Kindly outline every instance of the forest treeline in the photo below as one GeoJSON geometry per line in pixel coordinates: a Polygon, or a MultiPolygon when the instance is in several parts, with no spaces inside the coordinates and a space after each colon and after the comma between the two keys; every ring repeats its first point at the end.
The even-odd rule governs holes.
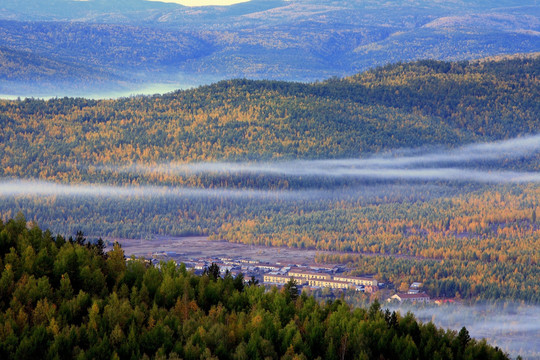
{"type": "Polygon", "coordinates": [[[385,150],[433,145],[453,147],[475,141],[491,141],[540,132],[537,116],[540,111],[540,84],[538,77],[540,57],[497,61],[452,63],[429,61],[391,65],[362,73],[354,77],[309,84],[271,81],[233,80],[159,96],[145,96],[101,101],[76,98],[42,100],[0,101],[0,151],[3,155],[0,177],[28,177],[58,181],[99,181],[126,183],[134,181],[192,183],[196,181],[162,174],[118,174],[99,167],[105,165],[155,164],[172,161],[181,163],[198,161],[357,157],[385,150]]]}
{"type": "Polygon", "coordinates": [[[472,338],[464,327],[458,332],[436,328],[432,323],[422,324],[410,314],[382,311],[378,302],[366,309],[353,309],[341,300],[319,303],[312,297],[298,293],[294,284],[268,292],[253,283],[247,285],[241,275],[234,278],[228,274],[223,277],[211,269],[199,277],[172,262],[162,263],[158,269],[135,257],[126,262],[122,248],[117,243],[112,250],[104,254],[102,244],[88,242],[81,233],[69,239],[43,231],[35,224],[28,226],[24,216],[18,216],[0,224],[0,355],[2,359],[72,359],[125,359],[142,358],[171,359],[391,359],[508,359],[506,355],[499,349],[472,338]]]}

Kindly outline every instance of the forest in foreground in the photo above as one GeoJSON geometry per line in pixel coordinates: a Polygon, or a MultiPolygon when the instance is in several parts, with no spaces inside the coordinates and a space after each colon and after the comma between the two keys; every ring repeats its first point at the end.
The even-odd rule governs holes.
{"type": "Polygon", "coordinates": [[[352,273],[368,273],[397,284],[422,280],[431,296],[459,297],[471,300],[518,300],[539,304],[540,193],[537,179],[540,163],[538,144],[540,102],[539,57],[463,62],[422,61],[390,65],[350,77],[309,84],[271,81],[233,80],[164,95],[99,101],[76,98],[42,100],[0,101],[0,150],[2,154],[0,212],[4,221],[20,212],[57,233],[74,234],[79,230],[92,237],[145,238],[154,235],[209,235],[213,238],[246,243],[337,251],[335,255],[321,254],[319,261],[349,263],[352,273]],[[344,169],[354,175],[335,176],[344,169]],[[451,172],[455,177],[436,177],[451,172]],[[442,159],[443,166],[430,159],[442,159]],[[377,177],[386,171],[390,177],[377,177]]]}
{"type": "Polygon", "coordinates": [[[20,215],[5,222],[0,221],[0,266],[3,270],[0,277],[0,358],[5,359],[133,359],[137,358],[180,359],[454,359],[509,359],[502,351],[489,345],[483,340],[472,339],[464,326],[459,332],[437,328],[431,323],[421,324],[410,314],[382,311],[377,302],[367,309],[353,309],[341,300],[318,303],[314,298],[298,293],[293,282],[281,290],[274,288],[268,292],[255,284],[246,284],[242,277],[221,276],[210,269],[199,277],[172,262],[162,263],[159,269],[135,258],[126,261],[121,246],[116,243],[113,250],[105,253],[101,242],[90,243],[81,235],[67,239],[42,230],[35,224],[28,226],[25,218],[20,215]]]}

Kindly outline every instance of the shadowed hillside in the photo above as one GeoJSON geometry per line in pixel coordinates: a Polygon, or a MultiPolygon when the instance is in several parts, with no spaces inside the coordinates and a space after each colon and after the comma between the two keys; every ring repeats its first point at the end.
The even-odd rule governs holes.
{"type": "Polygon", "coordinates": [[[402,1],[382,2],[374,0],[357,2],[306,0],[284,1],[255,0],[233,6],[192,8],[158,2],[138,1],[74,1],[66,0],[25,2],[6,0],[0,10],[0,47],[13,51],[25,51],[42,60],[39,67],[22,52],[17,62],[20,69],[11,76],[13,81],[0,87],[0,93],[16,95],[44,96],[74,94],[81,95],[103,91],[102,83],[76,71],[68,71],[71,66],[95,70],[97,79],[108,73],[109,87],[127,90],[141,83],[167,83],[185,87],[184,77],[194,78],[196,84],[207,84],[209,79],[249,78],[303,81],[314,81],[336,76],[340,77],[389,63],[422,59],[451,60],[465,60],[497,55],[539,51],[540,9],[533,0],[521,1],[513,0],[492,2],[464,1],[442,2],[422,1],[416,2],[402,1]],[[35,75],[39,82],[31,86],[17,83],[35,75]],[[71,75],[61,88],[55,85],[67,72],[71,75]],[[48,63],[67,64],[62,67],[50,67],[48,63]]]}

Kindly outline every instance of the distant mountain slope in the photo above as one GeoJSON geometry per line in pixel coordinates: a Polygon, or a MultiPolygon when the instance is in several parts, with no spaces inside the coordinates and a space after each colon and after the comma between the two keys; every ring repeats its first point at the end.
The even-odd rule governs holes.
{"type": "Polygon", "coordinates": [[[97,83],[105,80],[120,79],[117,75],[106,72],[96,67],[85,66],[65,60],[55,60],[37,55],[33,52],[12,49],[0,47],[0,80],[30,82],[48,80],[54,82],[59,82],[73,80],[75,74],[80,79],[85,79],[89,81],[97,83]]]}
{"type": "MultiPolygon", "coordinates": [[[[157,2],[112,0],[76,1],[61,0],[28,2],[15,0],[5,0],[0,7],[0,46],[9,50],[30,51],[35,56],[52,61],[73,60],[82,67],[95,66],[121,77],[127,76],[128,82],[121,82],[111,76],[111,85],[129,88],[130,83],[153,82],[182,83],[179,74],[198,77],[198,84],[204,84],[209,76],[223,78],[246,77],[250,78],[303,81],[321,80],[333,76],[345,76],[377,66],[395,62],[422,59],[453,60],[472,59],[495,55],[540,51],[540,8],[533,0],[486,2],[469,1],[435,2],[424,0],[418,2],[398,1],[383,3],[375,0],[355,2],[308,0],[272,1],[256,0],[227,7],[207,7],[193,8],[157,2]]],[[[70,79],[79,86],[88,82],[74,71],[70,79]]],[[[35,92],[48,88],[47,84],[36,78],[35,92]]],[[[24,69],[26,59],[22,56],[20,63],[24,69]]],[[[5,91],[0,83],[0,93],[5,91]]],[[[67,86],[64,94],[70,93],[67,86]]]]}
{"type": "Polygon", "coordinates": [[[539,79],[540,57],[495,61],[451,63],[431,61],[391,65],[341,80],[335,79],[320,83],[308,84],[286,82],[241,80],[225,81],[187,91],[180,91],[162,96],[128,98],[111,101],[93,101],[81,99],[6,101],[0,102],[0,118],[4,132],[1,136],[0,150],[4,155],[0,175],[54,179],[64,176],[74,180],[87,178],[88,168],[81,169],[76,164],[118,164],[142,162],[254,159],[355,157],[384,150],[432,145],[455,146],[474,141],[496,140],[540,132],[539,113],[540,84],[539,79]]]}
{"type": "Polygon", "coordinates": [[[108,19],[113,22],[139,21],[147,17],[152,17],[156,12],[169,11],[173,9],[184,8],[176,4],[170,4],[158,2],[152,2],[141,0],[94,0],[88,1],[66,0],[34,0],[30,2],[25,0],[3,0],[0,6],[0,14],[4,19],[19,20],[42,21],[74,21],[96,20],[99,22],[104,22],[108,19]]]}
{"type": "Polygon", "coordinates": [[[209,52],[209,45],[193,36],[164,30],[121,25],[54,22],[42,22],[22,23],[10,21],[0,21],[0,34],[6,47],[18,50],[29,49],[36,54],[44,54],[59,59],[66,59],[82,64],[88,63],[114,69],[132,69],[140,67],[153,68],[157,66],[177,66],[188,59],[202,56],[209,52]]]}
{"type": "MultiPolygon", "coordinates": [[[[128,25],[97,24],[73,22],[40,22],[22,23],[14,21],[0,21],[1,54],[0,61],[0,80],[7,80],[11,82],[0,82],[0,92],[9,94],[12,88],[21,89],[22,96],[28,91],[38,96],[43,96],[44,92],[41,88],[50,89],[52,93],[62,93],[62,87],[76,93],[95,93],[99,91],[121,89],[127,84],[138,84],[151,81],[156,78],[164,77],[163,73],[176,72],[178,67],[187,60],[207,55],[211,50],[212,45],[191,35],[162,29],[144,28],[128,25]]],[[[16,91],[11,94],[20,95],[16,91]]]]}

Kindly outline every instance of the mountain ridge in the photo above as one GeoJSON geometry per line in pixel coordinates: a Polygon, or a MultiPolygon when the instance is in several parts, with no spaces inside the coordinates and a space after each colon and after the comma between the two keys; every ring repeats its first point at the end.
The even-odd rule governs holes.
{"type": "MultiPolygon", "coordinates": [[[[404,1],[381,4],[375,1],[352,3],[302,0],[293,2],[275,1],[255,1],[227,7],[191,8],[168,4],[136,2],[122,9],[117,2],[85,2],[69,5],[86,8],[96,7],[96,11],[70,11],[52,3],[45,12],[36,11],[39,7],[27,7],[24,2],[11,1],[3,4],[4,11],[0,13],[0,46],[13,50],[30,49],[36,56],[53,61],[68,57],[84,68],[95,66],[108,73],[128,79],[127,83],[110,76],[110,86],[129,89],[130,85],[153,82],[182,83],[180,74],[196,79],[198,84],[208,83],[207,79],[241,77],[309,82],[335,76],[343,77],[384,64],[423,59],[452,60],[466,60],[495,55],[539,51],[540,9],[531,2],[506,1],[497,3],[477,2],[434,3],[422,0],[417,5],[404,1]],[[115,31],[96,33],[98,28],[109,28],[115,31]],[[35,43],[36,33],[44,43],[35,43]]],[[[36,81],[35,90],[22,90],[13,84],[4,87],[0,82],[0,93],[25,96],[44,96],[85,95],[103,87],[72,71],[72,86],[65,84],[65,93],[60,93],[45,81],[36,81]],[[87,87],[87,91],[70,91],[87,87]]],[[[19,62],[23,70],[27,64],[22,56],[19,62]]]]}

